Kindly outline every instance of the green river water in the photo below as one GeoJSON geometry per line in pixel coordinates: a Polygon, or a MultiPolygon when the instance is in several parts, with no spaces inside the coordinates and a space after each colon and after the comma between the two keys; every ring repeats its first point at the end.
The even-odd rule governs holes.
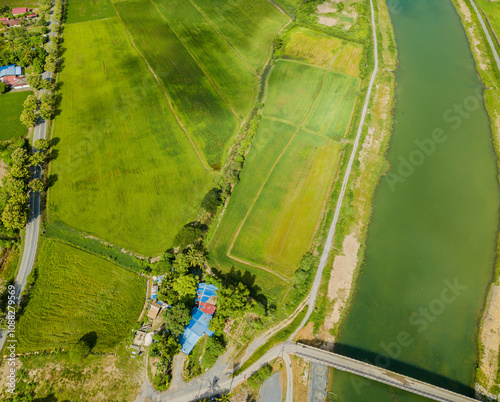
{"type": "MultiPolygon", "coordinates": [[[[369,226],[365,261],[357,285],[353,303],[341,330],[336,351],[464,394],[473,395],[474,373],[477,360],[477,328],[487,289],[493,274],[499,210],[499,191],[495,158],[487,114],[484,107],[480,82],[461,22],[450,0],[392,0],[391,17],[395,29],[400,65],[396,75],[398,87],[394,129],[387,157],[391,164],[391,171],[381,181],[375,194],[372,220],[369,226]]],[[[335,370],[330,390],[331,400],[346,401],[416,401],[425,399],[335,370]]]]}

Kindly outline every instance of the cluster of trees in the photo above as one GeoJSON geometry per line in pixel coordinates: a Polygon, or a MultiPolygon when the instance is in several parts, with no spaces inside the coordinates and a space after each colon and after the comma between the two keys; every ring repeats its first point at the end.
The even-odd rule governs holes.
{"type": "Polygon", "coordinates": [[[14,232],[21,229],[26,225],[29,213],[28,202],[28,188],[34,191],[43,191],[45,187],[44,182],[40,179],[34,179],[30,181],[30,166],[37,166],[45,161],[45,152],[49,146],[47,140],[36,140],[35,145],[39,151],[30,156],[26,148],[25,140],[21,139],[18,143],[7,145],[2,152],[2,158],[9,168],[7,173],[2,180],[3,184],[0,193],[1,229],[10,233],[14,232]]]}
{"type": "Polygon", "coordinates": [[[9,46],[3,46],[0,52],[0,65],[16,64],[25,68],[32,67],[32,71],[38,74],[42,72],[47,53],[42,46],[48,41],[45,35],[48,31],[47,24],[43,17],[36,20],[23,19],[21,24],[26,26],[13,27],[8,28],[3,36],[9,46]]]}
{"type": "Polygon", "coordinates": [[[64,14],[64,1],[62,0],[56,0],[54,6],[54,17],[57,22],[62,22],[64,14]]]}
{"type": "Polygon", "coordinates": [[[248,383],[249,387],[250,387],[255,390],[258,390],[266,380],[272,376],[273,371],[272,367],[268,364],[266,364],[262,367],[250,377],[249,376],[248,383]]]}
{"type": "Polygon", "coordinates": [[[26,99],[23,104],[24,108],[21,114],[20,118],[21,122],[29,128],[34,127],[38,118],[37,113],[38,102],[38,98],[34,95],[29,95],[26,99]]]}
{"type": "Polygon", "coordinates": [[[155,358],[155,357],[159,358],[155,366],[155,374],[152,381],[155,388],[161,391],[168,389],[172,376],[172,358],[180,351],[181,346],[176,337],[170,333],[164,333],[154,335],[153,340],[155,341],[149,351],[149,356],[155,358]]]}

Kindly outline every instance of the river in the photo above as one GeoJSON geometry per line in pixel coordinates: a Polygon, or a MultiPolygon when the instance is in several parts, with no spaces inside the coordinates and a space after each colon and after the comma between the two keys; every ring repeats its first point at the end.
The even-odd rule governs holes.
{"type": "MultiPolygon", "coordinates": [[[[374,198],[373,213],[368,232],[365,262],[358,280],[352,306],[342,326],[336,351],[473,397],[474,373],[477,360],[477,331],[486,292],[493,275],[500,202],[495,158],[488,118],[483,102],[481,85],[462,25],[450,0],[399,0],[399,5],[392,8],[391,17],[395,30],[400,65],[396,74],[397,81],[395,123],[387,157],[391,165],[390,173],[381,179],[374,198]]],[[[330,388],[332,400],[345,401],[416,401],[422,398],[335,370],[330,388]]]]}

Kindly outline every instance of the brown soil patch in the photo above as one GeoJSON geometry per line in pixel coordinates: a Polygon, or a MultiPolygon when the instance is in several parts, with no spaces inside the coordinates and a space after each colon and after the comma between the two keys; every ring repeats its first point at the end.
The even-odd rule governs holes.
{"type": "Polygon", "coordinates": [[[499,361],[498,362],[500,339],[500,285],[492,285],[483,319],[480,338],[484,348],[480,362],[480,366],[487,380],[488,389],[495,384],[499,361]]]}
{"type": "Polygon", "coordinates": [[[306,342],[313,341],[315,338],[313,331],[314,329],[314,324],[313,322],[309,322],[308,324],[300,329],[295,337],[296,342],[298,340],[306,342]]]}
{"type": "Polygon", "coordinates": [[[2,160],[0,160],[0,186],[3,186],[3,179],[8,172],[8,165],[2,160]]]}
{"type": "Polygon", "coordinates": [[[320,14],[326,14],[335,12],[337,8],[331,3],[333,2],[324,2],[326,3],[322,3],[317,6],[317,13],[320,14]]]}
{"type": "Polygon", "coordinates": [[[328,296],[329,300],[334,302],[333,309],[330,314],[325,318],[324,329],[328,331],[332,330],[340,321],[343,312],[345,308],[353,287],[353,280],[358,261],[358,251],[360,247],[360,243],[353,232],[345,237],[343,244],[343,255],[339,255],[335,258],[328,287],[328,296]]]}
{"type": "Polygon", "coordinates": [[[460,13],[463,15],[466,22],[466,28],[469,34],[469,37],[475,50],[477,58],[479,65],[482,70],[486,70],[490,62],[489,58],[482,54],[482,52],[478,49],[482,42],[478,39],[479,33],[475,32],[470,9],[463,0],[457,0],[457,5],[458,3],[460,13]]]}
{"type": "Polygon", "coordinates": [[[336,18],[330,17],[320,16],[319,19],[318,23],[330,27],[335,25],[338,24],[338,20],[336,18]]]}
{"type": "Polygon", "coordinates": [[[308,401],[308,391],[309,373],[310,367],[310,363],[293,355],[290,358],[292,363],[293,383],[293,401],[308,401]]]}

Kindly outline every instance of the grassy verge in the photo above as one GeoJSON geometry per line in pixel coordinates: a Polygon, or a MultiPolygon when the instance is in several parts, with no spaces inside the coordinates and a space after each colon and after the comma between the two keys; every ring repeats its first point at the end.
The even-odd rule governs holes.
{"type": "Polygon", "coordinates": [[[302,321],[307,311],[307,306],[302,309],[302,310],[292,322],[290,325],[278,332],[268,340],[265,344],[260,347],[243,363],[241,367],[236,370],[233,375],[235,376],[239,374],[245,370],[257,361],[274,346],[287,340],[290,336],[298,327],[302,321]]]}
{"type": "Polygon", "coordinates": [[[19,118],[24,108],[23,103],[29,95],[34,93],[30,91],[24,91],[22,92],[17,92],[0,94],[0,117],[2,126],[0,132],[0,141],[25,136],[27,133],[27,129],[21,122],[19,118]]]}

